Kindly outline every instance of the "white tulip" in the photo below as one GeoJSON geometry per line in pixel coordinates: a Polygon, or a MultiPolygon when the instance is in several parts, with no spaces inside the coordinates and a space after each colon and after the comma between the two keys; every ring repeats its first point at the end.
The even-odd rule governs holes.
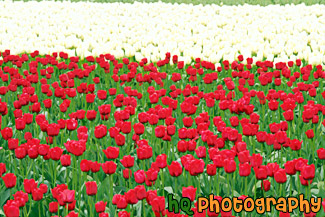
{"type": "Polygon", "coordinates": [[[44,54],[58,49],[76,51],[78,55],[85,57],[90,54],[110,53],[119,58],[126,56],[149,57],[153,60],[164,58],[164,53],[168,51],[173,55],[183,53],[185,62],[198,57],[213,62],[228,58],[230,62],[237,58],[238,53],[243,54],[245,59],[255,53],[257,54],[256,60],[260,60],[264,57],[270,58],[276,55],[282,60],[299,58],[308,60],[309,56],[313,63],[322,63],[325,55],[325,5],[319,5],[307,6],[303,4],[297,5],[270,5],[266,7],[249,5],[237,6],[200,5],[161,3],[143,3],[137,2],[133,4],[118,3],[62,2],[47,1],[43,2],[13,2],[9,0],[0,2],[0,50],[10,49],[14,53],[37,49],[44,54]]]}

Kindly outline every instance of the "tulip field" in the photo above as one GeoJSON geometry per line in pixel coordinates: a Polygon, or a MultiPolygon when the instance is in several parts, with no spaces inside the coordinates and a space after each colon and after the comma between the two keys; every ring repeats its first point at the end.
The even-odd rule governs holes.
{"type": "MultiPolygon", "coordinates": [[[[323,82],[325,73],[321,65],[313,66],[301,61],[273,63],[269,61],[255,62],[253,58],[246,58],[247,64],[242,63],[244,57],[240,55],[237,61],[231,62],[224,60],[217,69],[212,63],[197,58],[191,65],[186,65],[175,56],[167,53],[165,58],[154,64],[149,62],[145,58],[138,62],[125,58],[118,62],[110,53],[95,58],[89,55],[84,61],[63,52],[40,56],[37,51],[29,54],[13,55],[7,50],[2,53],[0,94],[1,128],[0,173],[2,177],[0,202],[5,216],[94,216],[138,216],[183,216],[169,213],[165,208],[165,195],[172,193],[176,198],[183,196],[191,198],[194,210],[195,196],[212,193],[219,196],[248,196],[257,197],[274,195],[293,196],[303,193],[307,196],[325,197],[324,175],[324,123],[323,116],[325,112],[323,82]]],[[[220,216],[233,216],[229,212],[220,216]]],[[[203,213],[193,216],[207,216],[203,213]]]]}
{"type": "MultiPolygon", "coordinates": [[[[257,216],[280,217],[325,217],[325,20],[324,5],[245,6],[197,6],[181,4],[153,3],[134,3],[137,10],[132,9],[132,4],[116,3],[101,3],[17,2],[5,1],[0,3],[0,217],[190,217],[253,217],[257,216]],[[286,208],[290,202],[282,208],[274,205],[261,212],[256,207],[250,211],[220,210],[201,209],[200,197],[210,196],[221,205],[224,198],[237,198],[243,202],[249,198],[256,200],[266,198],[304,198],[309,201],[320,197],[317,209],[307,205],[301,210],[299,206],[292,210],[286,208]],[[175,15],[179,8],[182,22],[175,15]],[[79,12],[89,10],[89,15],[79,12]],[[208,10],[212,16],[205,15],[208,10]],[[282,26],[271,20],[277,20],[282,26]],[[172,201],[175,207],[170,209],[172,201]]],[[[254,208],[254,203],[249,203],[248,207],[254,208]]]]}

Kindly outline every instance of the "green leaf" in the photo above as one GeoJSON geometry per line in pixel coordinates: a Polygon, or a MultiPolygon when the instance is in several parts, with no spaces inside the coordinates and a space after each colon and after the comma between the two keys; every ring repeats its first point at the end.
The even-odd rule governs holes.
{"type": "Polygon", "coordinates": [[[0,207],[2,207],[9,198],[10,196],[10,189],[7,189],[3,190],[0,194],[0,207]]]}
{"type": "Polygon", "coordinates": [[[317,184],[317,188],[320,189],[324,189],[324,181],[319,181],[317,184]]]}
{"type": "Polygon", "coordinates": [[[170,187],[164,187],[164,190],[171,194],[173,193],[173,188],[169,186],[170,187]]]}
{"type": "Polygon", "coordinates": [[[108,191],[110,183],[109,182],[109,176],[107,176],[101,183],[101,184],[98,190],[98,198],[103,198],[105,194],[105,192],[107,196],[109,192],[108,191]]]}
{"type": "Polygon", "coordinates": [[[311,189],[311,193],[317,195],[319,194],[320,190],[318,189],[311,189]]]}
{"type": "Polygon", "coordinates": [[[6,216],[5,215],[2,209],[0,209],[0,215],[6,216]]]}
{"type": "Polygon", "coordinates": [[[92,177],[88,175],[87,176],[87,180],[89,181],[93,181],[93,177],[92,177]]]}

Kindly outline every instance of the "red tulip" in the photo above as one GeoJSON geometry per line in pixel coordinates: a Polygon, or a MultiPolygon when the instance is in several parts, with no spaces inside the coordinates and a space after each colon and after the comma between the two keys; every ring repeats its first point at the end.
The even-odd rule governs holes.
{"type": "Polygon", "coordinates": [[[313,179],[309,180],[304,179],[302,175],[299,175],[299,177],[300,181],[303,186],[308,186],[312,183],[313,179]]]}
{"type": "Polygon", "coordinates": [[[15,125],[17,130],[24,130],[26,125],[26,123],[24,119],[20,118],[19,118],[15,120],[15,125]]]}
{"type": "Polygon", "coordinates": [[[105,137],[107,134],[107,127],[104,125],[98,125],[100,126],[96,126],[94,131],[95,137],[99,139],[105,137]]]}
{"type": "Polygon", "coordinates": [[[42,199],[43,199],[43,194],[42,190],[38,188],[34,188],[32,191],[32,197],[34,201],[38,201],[42,199]]]}
{"type": "Polygon", "coordinates": [[[213,176],[216,175],[217,169],[216,171],[216,166],[213,164],[208,164],[207,167],[206,171],[209,176],[213,176]]]}
{"type": "Polygon", "coordinates": [[[121,132],[125,134],[129,134],[131,131],[131,122],[123,122],[122,126],[121,127],[121,132]]]}
{"type": "Polygon", "coordinates": [[[18,139],[11,138],[9,139],[8,140],[8,146],[9,150],[15,150],[17,147],[18,149],[19,141],[18,139]]]}
{"type": "Polygon", "coordinates": [[[167,155],[165,154],[161,154],[157,156],[156,161],[157,164],[159,168],[163,169],[164,168],[167,166],[167,155]]]}
{"type": "Polygon", "coordinates": [[[190,160],[188,166],[189,171],[191,176],[196,176],[202,173],[203,173],[205,165],[204,161],[202,159],[198,160],[196,159],[192,159],[194,160],[190,160]]]}
{"type": "Polygon", "coordinates": [[[114,88],[110,88],[109,91],[110,96],[111,95],[115,95],[116,93],[116,89],[114,88]]]}
{"type": "Polygon", "coordinates": [[[11,138],[12,138],[13,134],[13,132],[11,128],[7,127],[6,127],[1,130],[1,134],[3,138],[3,139],[7,140],[11,138]]]}
{"type": "Polygon", "coordinates": [[[54,213],[58,212],[58,204],[59,206],[58,202],[50,202],[49,205],[49,212],[54,213]]]}
{"type": "MultiPolygon", "coordinates": [[[[75,199],[75,192],[74,190],[70,190],[66,189],[64,190],[59,193],[60,197],[60,200],[64,203],[72,203],[75,199]]],[[[52,192],[53,194],[53,191],[52,192]]]]}
{"type": "Polygon", "coordinates": [[[306,135],[309,139],[314,137],[314,133],[313,129],[310,129],[305,132],[306,135]]]}
{"type": "Polygon", "coordinates": [[[151,168],[146,172],[145,173],[148,181],[152,182],[156,181],[156,180],[158,176],[158,171],[153,168],[151,168]]]}
{"type": "Polygon", "coordinates": [[[37,181],[36,183],[34,179],[24,179],[24,189],[26,193],[31,194],[33,190],[33,189],[37,188],[37,181]]]}
{"type": "Polygon", "coordinates": [[[134,178],[136,183],[141,184],[145,182],[145,178],[146,176],[144,171],[143,170],[139,170],[135,172],[134,173],[134,178]]]}
{"type": "Polygon", "coordinates": [[[155,136],[159,138],[160,138],[164,137],[165,133],[166,129],[165,131],[165,126],[157,126],[155,129],[155,136]]]}
{"type": "Polygon", "coordinates": [[[80,215],[74,211],[73,211],[69,213],[68,214],[66,217],[77,217],[80,215]]]}
{"type": "Polygon", "coordinates": [[[138,201],[136,191],[134,189],[130,189],[129,191],[125,193],[125,197],[128,204],[136,204],[138,201]]]}
{"type": "Polygon", "coordinates": [[[280,212],[279,217],[290,217],[290,213],[286,213],[280,212]]]}
{"type": "Polygon", "coordinates": [[[90,164],[90,168],[91,172],[95,173],[99,172],[100,168],[101,168],[101,164],[96,161],[95,162],[91,162],[90,164]]]}
{"type": "Polygon", "coordinates": [[[204,146],[199,146],[195,151],[199,159],[200,158],[205,158],[206,156],[206,147],[204,146]]]}
{"type": "Polygon", "coordinates": [[[294,118],[294,114],[292,110],[288,110],[284,112],[283,115],[286,121],[292,121],[294,118]]]}
{"type": "Polygon", "coordinates": [[[182,167],[177,161],[173,161],[169,167],[169,165],[167,166],[169,171],[170,175],[176,177],[180,176],[182,173],[182,167]]]}
{"type": "Polygon", "coordinates": [[[183,187],[182,192],[182,197],[186,197],[190,199],[192,201],[196,200],[195,199],[195,197],[197,189],[192,186],[188,186],[190,187],[183,187]]]}
{"type": "Polygon", "coordinates": [[[69,155],[62,155],[60,158],[61,165],[65,167],[72,165],[71,164],[71,156],[69,155]]]}
{"type": "Polygon", "coordinates": [[[156,212],[163,212],[165,209],[165,198],[163,197],[157,196],[156,198],[151,201],[152,210],[156,212]]]}
{"type": "Polygon", "coordinates": [[[17,180],[16,176],[12,173],[7,173],[6,175],[2,177],[3,180],[6,187],[7,188],[12,188],[16,186],[16,182],[17,180]]]}
{"type": "Polygon", "coordinates": [[[144,186],[143,185],[139,185],[134,188],[134,189],[136,192],[136,196],[138,200],[142,200],[145,199],[147,194],[146,195],[146,190],[144,186]]]}
{"type": "Polygon", "coordinates": [[[185,127],[191,127],[193,123],[193,119],[190,117],[184,117],[183,119],[183,123],[185,127]]]}
{"type": "Polygon", "coordinates": [[[123,170],[123,177],[124,179],[128,179],[131,178],[132,174],[132,171],[128,168],[127,168],[123,170]]]}
{"type": "Polygon", "coordinates": [[[54,137],[52,136],[56,136],[58,135],[60,130],[60,126],[58,124],[52,123],[53,124],[49,124],[47,128],[47,133],[48,135],[54,137]]]}
{"type": "Polygon", "coordinates": [[[324,160],[325,158],[325,149],[323,148],[319,148],[317,151],[318,158],[322,160],[324,160]]]}
{"type": "Polygon", "coordinates": [[[124,157],[120,160],[123,166],[127,168],[129,168],[133,167],[134,163],[134,157],[133,157],[129,155],[124,155],[126,156],[122,156],[124,157]]]}
{"type": "Polygon", "coordinates": [[[259,154],[252,154],[251,159],[250,157],[250,162],[253,168],[254,167],[258,167],[262,165],[263,157],[259,154]]]}
{"type": "Polygon", "coordinates": [[[98,99],[103,100],[105,100],[107,97],[107,92],[104,90],[98,90],[97,95],[98,99]]]}
{"type": "Polygon", "coordinates": [[[94,94],[87,94],[86,97],[86,102],[89,103],[93,103],[95,99],[96,95],[94,94]]]}
{"type": "Polygon", "coordinates": [[[263,180],[267,178],[267,170],[265,166],[261,166],[259,167],[254,167],[254,170],[256,178],[260,180],[263,180]]]}
{"type": "Polygon", "coordinates": [[[268,104],[269,109],[273,111],[277,110],[278,108],[279,102],[274,100],[271,100],[268,104]]]}
{"type": "Polygon", "coordinates": [[[92,195],[96,195],[97,193],[97,185],[95,181],[89,181],[85,183],[86,189],[86,191],[87,195],[92,196],[92,195]]]}
{"type": "Polygon", "coordinates": [[[116,194],[115,194],[112,199],[112,204],[117,206],[118,209],[124,209],[128,206],[127,205],[126,199],[124,195],[116,194]]]}
{"type": "Polygon", "coordinates": [[[288,161],[284,164],[285,170],[285,172],[289,175],[295,175],[296,173],[295,165],[295,161],[288,161]]]}
{"type": "Polygon", "coordinates": [[[142,123],[137,123],[133,125],[134,132],[138,135],[142,135],[144,133],[145,127],[142,123]]]}
{"type": "Polygon", "coordinates": [[[48,154],[51,159],[56,161],[60,160],[61,156],[63,152],[63,151],[64,150],[59,147],[55,147],[50,149],[49,150],[48,154]]]}
{"type": "Polygon", "coordinates": [[[238,159],[240,163],[243,163],[241,164],[248,162],[246,163],[250,162],[250,154],[248,150],[245,150],[238,153],[238,159]]]}
{"type": "Polygon", "coordinates": [[[245,164],[240,164],[239,167],[239,174],[240,176],[244,176],[246,177],[250,175],[251,171],[251,165],[247,163],[243,163],[245,164]]]}
{"type": "Polygon", "coordinates": [[[66,125],[67,123],[67,129],[70,131],[76,130],[78,126],[78,121],[75,119],[68,119],[66,125]]]}
{"type": "Polygon", "coordinates": [[[88,172],[90,170],[91,166],[91,162],[85,159],[81,160],[80,164],[80,168],[82,172],[88,172]]]}
{"type": "Polygon", "coordinates": [[[129,213],[126,211],[121,211],[119,212],[118,213],[118,217],[130,217],[130,213],[129,213]]]}
{"type": "Polygon", "coordinates": [[[48,186],[45,184],[40,184],[39,189],[40,187],[40,189],[43,194],[47,193],[48,189],[48,186]]]}
{"type": "Polygon", "coordinates": [[[292,139],[294,140],[290,140],[289,146],[292,150],[296,150],[296,151],[301,149],[302,141],[300,141],[297,139],[292,139]]]}
{"type": "Polygon", "coordinates": [[[125,136],[121,134],[117,134],[115,137],[115,141],[118,146],[123,146],[125,143],[125,136]]]}
{"type": "Polygon", "coordinates": [[[309,180],[314,178],[315,176],[315,165],[313,164],[309,165],[306,165],[302,168],[301,173],[302,177],[306,180],[309,180]]]}
{"type": "Polygon", "coordinates": [[[8,200],[4,206],[3,207],[4,212],[6,217],[19,217],[20,215],[19,209],[19,205],[17,201],[13,200],[8,200]]]}
{"type": "Polygon", "coordinates": [[[236,162],[233,160],[229,159],[225,159],[224,162],[224,169],[226,173],[233,173],[236,169],[236,162]]]}
{"type": "Polygon", "coordinates": [[[274,177],[276,182],[281,184],[286,182],[287,180],[286,173],[284,169],[279,169],[275,172],[274,177]]]}
{"type": "Polygon", "coordinates": [[[106,162],[101,164],[102,170],[103,170],[105,174],[110,174],[108,175],[114,174],[117,168],[117,166],[115,162],[111,161],[106,161],[106,162]]]}
{"type": "Polygon", "coordinates": [[[65,147],[68,152],[76,156],[81,156],[86,150],[86,142],[83,140],[76,141],[74,140],[70,140],[65,143],[64,144],[65,147]]]}
{"type": "Polygon", "coordinates": [[[265,191],[266,191],[266,192],[270,190],[270,188],[271,184],[269,180],[263,180],[261,184],[261,188],[265,191]]]}
{"type": "Polygon", "coordinates": [[[2,173],[3,175],[6,171],[6,167],[5,163],[0,163],[0,177],[2,177],[2,173]]]}
{"type": "Polygon", "coordinates": [[[119,148],[117,147],[109,147],[105,150],[103,150],[103,151],[105,155],[108,159],[114,159],[118,158],[119,154],[119,148]]]}
{"type": "Polygon", "coordinates": [[[99,213],[104,212],[107,204],[107,202],[100,201],[96,203],[95,206],[96,212],[99,213]]]}
{"type": "Polygon", "coordinates": [[[86,114],[86,118],[91,121],[96,119],[97,113],[97,111],[93,110],[88,110],[86,114]]]}
{"type": "Polygon", "coordinates": [[[140,147],[137,150],[137,156],[139,160],[143,160],[151,158],[153,154],[152,149],[152,147],[145,145],[140,147]]]}

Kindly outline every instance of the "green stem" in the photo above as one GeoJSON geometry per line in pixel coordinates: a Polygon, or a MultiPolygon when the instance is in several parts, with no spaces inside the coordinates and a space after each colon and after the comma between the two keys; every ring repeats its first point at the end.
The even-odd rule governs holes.
{"type": "Polygon", "coordinates": [[[56,162],[54,160],[52,164],[53,168],[52,166],[53,170],[53,187],[55,187],[56,179],[56,165],[55,167],[56,162]]]}
{"type": "Polygon", "coordinates": [[[217,196],[219,196],[219,172],[217,175],[216,187],[217,185],[217,196]]]}
{"type": "Polygon", "coordinates": [[[178,179],[176,176],[175,178],[175,196],[177,197],[178,181],[178,179]]]}
{"type": "Polygon", "coordinates": [[[245,177],[245,195],[248,196],[247,191],[247,179],[249,178],[245,177]]]}
{"type": "Polygon", "coordinates": [[[210,178],[209,183],[209,192],[212,192],[212,188],[211,190],[212,186],[212,177],[208,177],[210,178]]]}
{"type": "Polygon", "coordinates": [[[163,191],[163,196],[165,196],[164,185],[164,169],[161,169],[162,174],[161,175],[161,188],[163,191]]]}
{"type": "Polygon", "coordinates": [[[197,194],[199,197],[201,189],[200,186],[200,175],[197,176],[198,188],[198,192],[197,194]]]}
{"type": "Polygon", "coordinates": [[[93,215],[92,208],[91,200],[91,196],[88,196],[88,203],[90,208],[89,211],[90,217],[94,216],[93,215]]]}
{"type": "Polygon", "coordinates": [[[131,214],[131,217],[135,216],[134,215],[133,209],[133,205],[131,205],[131,212],[130,210],[131,214]]]}
{"type": "Polygon", "coordinates": [[[229,176],[230,176],[229,173],[225,175],[227,175],[227,178],[228,189],[229,193],[228,191],[229,195],[231,194],[230,191],[231,193],[230,184],[229,176]]]}
{"type": "MultiPolygon", "coordinates": [[[[323,176],[324,184],[325,182],[325,161],[323,159],[323,176]]],[[[325,189],[325,184],[324,185],[324,191],[325,189]]]]}
{"type": "Polygon", "coordinates": [[[69,182],[68,172],[68,168],[66,166],[66,181],[67,187],[69,182]]]}
{"type": "Polygon", "coordinates": [[[110,179],[110,198],[108,199],[112,200],[113,196],[113,175],[109,175],[110,179]]]}
{"type": "Polygon", "coordinates": [[[145,206],[145,200],[142,200],[142,208],[144,217],[146,217],[145,206]]]}
{"type": "Polygon", "coordinates": [[[255,177],[255,181],[254,194],[254,200],[256,200],[257,186],[256,188],[257,179],[255,177]]]}

